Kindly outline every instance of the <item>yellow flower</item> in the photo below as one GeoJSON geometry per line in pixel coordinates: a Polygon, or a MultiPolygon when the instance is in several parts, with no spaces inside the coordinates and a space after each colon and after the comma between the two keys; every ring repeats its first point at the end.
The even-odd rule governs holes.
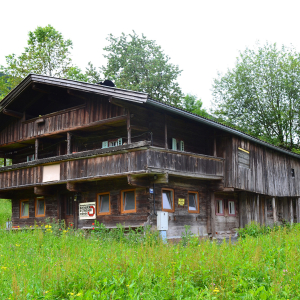
{"type": "Polygon", "coordinates": [[[45,291],[45,293],[48,293],[50,291],[45,291]]]}
{"type": "Polygon", "coordinates": [[[20,245],[18,244],[15,245],[18,247],[20,247],[20,245]]]}
{"type": "Polygon", "coordinates": [[[81,296],[82,294],[83,293],[79,293],[75,296],[81,296]]]}
{"type": "Polygon", "coordinates": [[[6,270],[7,268],[8,267],[3,267],[5,266],[1,267],[1,269],[6,270]]]}
{"type": "Polygon", "coordinates": [[[69,291],[68,295],[74,295],[74,293],[70,292],[69,291]]]}
{"type": "Polygon", "coordinates": [[[45,225],[45,228],[48,228],[48,225],[45,225]]]}

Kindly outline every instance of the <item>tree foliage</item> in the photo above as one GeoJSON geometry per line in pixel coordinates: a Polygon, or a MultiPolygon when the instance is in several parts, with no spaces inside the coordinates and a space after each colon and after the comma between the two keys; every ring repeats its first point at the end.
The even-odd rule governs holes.
{"type": "Polygon", "coordinates": [[[263,46],[258,46],[256,50],[246,49],[238,58],[234,69],[228,70],[226,74],[215,79],[213,87],[214,110],[214,114],[227,124],[232,125],[259,138],[279,146],[291,149],[298,147],[300,135],[299,117],[300,111],[300,55],[292,48],[283,47],[279,50],[275,44],[271,45],[267,44],[263,46]]]}
{"type": "Polygon", "coordinates": [[[24,79],[30,73],[40,74],[57,77],[63,77],[68,78],[68,75],[72,66],[70,55],[70,51],[72,48],[72,41],[64,39],[61,33],[56,30],[50,25],[43,27],[39,27],[34,31],[29,33],[29,37],[27,43],[28,45],[20,56],[13,54],[6,56],[6,66],[0,66],[0,71],[5,75],[0,77],[0,99],[4,97],[7,93],[24,79]]]}
{"type": "Polygon", "coordinates": [[[175,105],[179,105],[182,97],[182,92],[176,80],[181,72],[178,66],[171,63],[169,56],[165,55],[160,46],[158,46],[154,40],[148,40],[143,34],[140,38],[133,30],[133,34],[125,35],[124,33],[119,37],[114,37],[111,33],[107,39],[110,44],[103,49],[108,52],[103,56],[108,59],[107,65],[102,67],[103,76],[114,81],[117,87],[137,91],[148,93],[151,98],[171,104],[175,105]]]}
{"type": "Polygon", "coordinates": [[[184,109],[192,113],[205,117],[211,117],[203,107],[202,109],[203,103],[201,100],[202,99],[197,99],[197,96],[189,94],[188,94],[183,97],[182,105],[183,109],[184,109]]]}

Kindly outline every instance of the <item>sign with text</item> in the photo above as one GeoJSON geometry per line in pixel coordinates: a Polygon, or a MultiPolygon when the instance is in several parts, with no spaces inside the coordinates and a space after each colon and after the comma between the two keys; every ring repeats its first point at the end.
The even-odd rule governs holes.
{"type": "Polygon", "coordinates": [[[183,206],[184,206],[185,202],[185,199],[183,198],[178,198],[178,205],[183,206]]]}
{"type": "Polygon", "coordinates": [[[79,218],[80,220],[85,219],[95,219],[96,217],[96,203],[94,202],[88,202],[84,203],[80,203],[79,206],[79,218]]]}

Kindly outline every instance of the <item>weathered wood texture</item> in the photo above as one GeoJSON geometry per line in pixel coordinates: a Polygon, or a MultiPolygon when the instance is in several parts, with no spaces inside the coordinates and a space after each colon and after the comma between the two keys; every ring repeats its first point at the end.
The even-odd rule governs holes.
{"type": "MultiPolygon", "coordinates": [[[[137,150],[125,153],[117,153],[110,155],[87,158],[61,162],[56,162],[60,164],[60,181],[54,183],[64,183],[69,181],[93,180],[108,176],[122,176],[132,173],[161,173],[166,172],[180,176],[196,177],[206,179],[222,179],[223,173],[223,160],[215,158],[198,155],[190,155],[186,153],[182,153],[173,151],[166,151],[161,149],[151,148],[147,150],[137,150]]],[[[0,173],[0,189],[13,189],[11,188],[39,185],[43,183],[43,166],[37,166],[29,168],[23,168],[18,170],[8,171],[4,171],[0,173]]],[[[55,158],[51,163],[55,165],[55,158]]]]}
{"type": "Polygon", "coordinates": [[[232,144],[228,143],[226,156],[225,175],[225,186],[266,195],[281,197],[289,197],[300,196],[300,187],[299,183],[300,179],[300,160],[294,157],[283,154],[264,147],[249,141],[246,141],[240,138],[234,137],[232,139],[232,144]],[[250,153],[250,167],[248,168],[238,163],[239,159],[239,147],[249,151],[250,153]],[[295,177],[292,178],[291,169],[294,169],[295,177]]]}
{"type": "Polygon", "coordinates": [[[21,120],[17,120],[10,124],[0,132],[0,145],[9,144],[15,142],[32,139],[32,138],[56,133],[58,132],[75,129],[87,125],[92,124],[95,122],[120,116],[124,114],[124,109],[120,107],[110,104],[106,98],[96,97],[91,97],[92,99],[87,100],[86,105],[82,105],[75,108],[43,116],[44,122],[39,124],[36,119],[35,119],[24,122],[21,120]]]}

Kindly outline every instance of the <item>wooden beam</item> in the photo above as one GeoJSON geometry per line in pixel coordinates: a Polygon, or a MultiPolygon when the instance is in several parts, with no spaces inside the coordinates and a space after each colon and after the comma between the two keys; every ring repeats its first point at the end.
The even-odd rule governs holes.
{"type": "Polygon", "coordinates": [[[156,184],[167,183],[169,183],[169,177],[168,173],[161,173],[163,174],[159,173],[161,174],[155,174],[156,178],[155,180],[153,175],[153,179],[152,182],[156,184]]]}
{"type": "Polygon", "coordinates": [[[165,113],[164,118],[164,127],[165,143],[165,149],[168,149],[168,141],[167,126],[167,116],[165,113]]]}
{"type": "Polygon", "coordinates": [[[297,198],[296,201],[296,207],[297,219],[297,223],[300,223],[300,198],[297,198]]]}
{"type": "Polygon", "coordinates": [[[39,144],[39,139],[35,139],[35,155],[34,159],[37,160],[38,160],[38,156],[39,144]]]}
{"type": "Polygon", "coordinates": [[[20,119],[22,119],[23,115],[23,113],[17,112],[12,110],[4,109],[2,110],[3,114],[7,115],[20,119]]]}
{"type": "Polygon", "coordinates": [[[151,183],[150,184],[149,178],[144,178],[129,174],[128,176],[127,174],[127,180],[129,185],[134,186],[145,187],[149,187],[151,183]]]}
{"type": "Polygon", "coordinates": [[[109,103],[110,103],[117,106],[124,107],[124,105],[125,103],[121,101],[119,101],[112,97],[109,97],[109,103]]]}
{"type": "Polygon", "coordinates": [[[131,111],[127,110],[127,133],[128,139],[127,143],[130,144],[131,144],[131,133],[130,120],[130,116],[131,118],[130,113],[130,112],[131,111]]]}
{"type": "Polygon", "coordinates": [[[130,125],[131,129],[132,130],[141,131],[145,131],[146,132],[150,130],[146,127],[135,125],[130,125]]]}
{"type": "Polygon", "coordinates": [[[52,195],[53,193],[53,188],[50,186],[37,186],[39,187],[34,187],[34,194],[37,195],[43,196],[46,195],[52,195]]]}
{"type": "Polygon", "coordinates": [[[71,133],[69,132],[67,132],[67,154],[71,154],[71,133]]]}
{"type": "Polygon", "coordinates": [[[42,89],[38,86],[35,84],[33,84],[32,87],[33,90],[46,94],[50,93],[49,92],[49,91],[42,89]]]}
{"type": "Polygon", "coordinates": [[[75,192],[82,192],[82,188],[80,187],[78,183],[71,182],[67,182],[66,184],[66,188],[68,191],[75,192]]]}
{"type": "Polygon", "coordinates": [[[293,205],[293,200],[291,197],[289,200],[289,214],[290,224],[293,225],[294,218],[293,205]]]}
{"type": "Polygon", "coordinates": [[[277,217],[276,202],[275,197],[273,197],[272,200],[273,217],[273,221],[275,225],[277,222],[277,217]]]}
{"type": "Polygon", "coordinates": [[[72,96],[85,100],[86,100],[86,97],[80,95],[73,91],[69,89],[67,89],[67,93],[72,96]]]}
{"type": "Polygon", "coordinates": [[[212,237],[215,237],[216,235],[215,218],[215,196],[214,192],[211,192],[210,198],[211,202],[211,225],[212,237]]]}

